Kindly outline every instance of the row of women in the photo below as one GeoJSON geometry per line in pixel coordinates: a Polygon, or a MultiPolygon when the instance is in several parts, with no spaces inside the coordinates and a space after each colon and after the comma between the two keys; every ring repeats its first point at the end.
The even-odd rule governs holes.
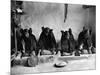
{"type": "Polygon", "coordinates": [[[47,50],[51,51],[52,55],[54,52],[58,53],[56,52],[60,51],[62,56],[64,52],[71,53],[71,55],[73,51],[77,51],[75,52],[81,51],[82,54],[84,48],[85,49],[86,49],[89,54],[92,52],[93,53],[94,53],[93,49],[92,51],[93,45],[92,46],[93,43],[91,39],[91,35],[92,31],[88,29],[87,30],[84,26],[82,32],[79,33],[78,40],[75,40],[72,32],[72,30],[70,27],[68,31],[65,31],[61,30],[62,35],[61,38],[60,43],[61,41],[61,48],[59,51],[58,47],[59,49],[59,43],[57,43],[53,33],[53,29],[51,29],[47,27],[40,27],[42,28],[42,32],[41,33],[38,42],[37,40],[35,36],[35,35],[32,34],[32,30],[31,28],[27,29],[23,29],[19,26],[17,29],[16,34],[16,40],[15,38],[15,34],[13,33],[11,33],[11,54],[14,54],[15,52],[15,48],[17,48],[17,51],[21,52],[22,54],[26,54],[25,53],[29,55],[34,51],[36,56],[37,55],[38,55],[40,49],[41,49],[41,53],[44,49],[47,50]],[[15,39],[17,43],[16,44],[15,46],[15,39]]]}

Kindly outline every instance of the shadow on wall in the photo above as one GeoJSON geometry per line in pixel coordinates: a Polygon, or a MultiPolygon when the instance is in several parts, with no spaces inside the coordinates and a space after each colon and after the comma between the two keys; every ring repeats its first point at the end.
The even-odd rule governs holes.
{"type": "Polygon", "coordinates": [[[64,30],[66,30],[70,28],[72,28],[74,37],[75,37],[76,40],[77,38],[79,33],[82,29],[84,25],[90,28],[92,28],[94,33],[95,33],[95,29],[94,28],[96,24],[95,23],[95,12],[94,8],[90,8],[86,9],[82,8],[82,5],[70,4],[68,6],[68,12],[66,21],[64,24],[64,4],[56,3],[52,3],[36,2],[23,2],[23,7],[24,9],[22,10],[28,14],[22,16],[21,18],[21,22],[22,28],[29,28],[31,27],[33,31],[33,33],[36,37],[38,39],[41,32],[41,28],[42,26],[47,27],[48,27],[52,28],[55,36],[56,40],[60,40],[61,38],[61,32],[59,31],[64,30]]]}

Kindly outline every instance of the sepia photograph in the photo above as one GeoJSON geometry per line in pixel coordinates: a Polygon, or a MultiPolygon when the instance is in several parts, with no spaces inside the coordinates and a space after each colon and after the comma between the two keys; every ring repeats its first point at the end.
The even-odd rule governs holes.
{"type": "Polygon", "coordinates": [[[10,17],[11,17],[10,22],[11,20],[10,29],[10,40],[11,38],[10,45],[10,63],[11,63],[10,67],[11,75],[17,75],[22,74],[20,75],[29,74],[41,73],[60,72],[78,71],[91,70],[95,70],[96,68],[96,5],[77,4],[63,3],[42,2],[32,1],[15,0],[11,0],[10,3],[11,3],[10,12],[11,12],[10,17]]]}

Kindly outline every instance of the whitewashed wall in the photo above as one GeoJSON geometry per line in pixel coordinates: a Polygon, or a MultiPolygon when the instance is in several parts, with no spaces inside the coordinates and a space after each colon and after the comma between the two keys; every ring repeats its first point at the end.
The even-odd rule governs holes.
{"type": "Polygon", "coordinates": [[[95,11],[84,9],[83,10],[82,5],[70,4],[68,6],[68,14],[66,22],[64,24],[64,4],[54,3],[47,3],[33,2],[35,3],[31,2],[24,2],[23,5],[24,9],[23,9],[26,14],[27,15],[23,15],[21,18],[21,22],[22,28],[27,28],[31,27],[33,31],[33,33],[36,37],[38,39],[41,32],[41,28],[42,26],[47,27],[49,27],[53,29],[54,31],[54,33],[56,40],[60,40],[61,36],[61,32],[59,31],[63,30],[67,30],[68,28],[72,28],[75,39],[77,39],[79,33],[82,29],[83,26],[86,25],[88,26],[89,25],[93,27],[94,26],[96,25],[90,25],[93,24],[95,24],[95,18],[94,20],[95,14],[92,13],[95,11]],[[91,11],[93,12],[88,12],[91,11]],[[88,23],[92,23],[90,24],[88,23]]]}

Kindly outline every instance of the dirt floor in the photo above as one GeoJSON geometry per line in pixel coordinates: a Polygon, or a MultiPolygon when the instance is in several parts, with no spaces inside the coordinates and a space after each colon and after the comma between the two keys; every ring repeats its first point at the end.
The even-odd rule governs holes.
{"type": "MultiPolygon", "coordinates": [[[[20,75],[18,74],[24,75],[25,73],[25,75],[29,73],[38,73],[42,72],[40,73],[47,72],[63,72],[61,71],[65,72],[68,71],[72,71],[87,70],[95,70],[96,65],[94,64],[96,64],[96,60],[95,59],[96,55],[94,54],[84,54],[86,55],[76,56],[61,56],[63,57],[59,56],[51,56],[49,55],[41,56],[38,58],[43,60],[38,62],[40,63],[35,67],[30,67],[19,65],[17,65],[11,68],[11,74],[14,75],[20,75]],[[67,65],[63,67],[59,68],[54,67],[54,64],[59,62],[62,61],[63,61],[67,63],[67,65]],[[46,60],[49,59],[51,60],[46,60]]],[[[24,63],[26,62],[26,58],[22,58],[24,63]]]]}

